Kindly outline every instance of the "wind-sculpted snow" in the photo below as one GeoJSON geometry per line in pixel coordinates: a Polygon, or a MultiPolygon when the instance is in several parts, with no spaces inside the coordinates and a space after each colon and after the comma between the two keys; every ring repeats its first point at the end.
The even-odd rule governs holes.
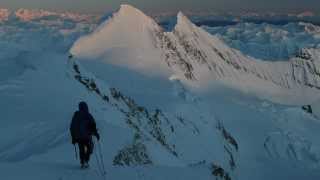
{"type": "Polygon", "coordinates": [[[275,60],[273,61],[282,60],[287,60],[296,54],[299,49],[304,48],[312,48],[319,47],[320,41],[319,31],[320,27],[307,23],[291,23],[284,25],[259,24],[249,23],[239,23],[235,25],[216,27],[207,27],[209,26],[202,27],[212,34],[218,35],[229,45],[234,48],[239,50],[245,54],[259,59],[268,60],[266,61],[275,60]]]}

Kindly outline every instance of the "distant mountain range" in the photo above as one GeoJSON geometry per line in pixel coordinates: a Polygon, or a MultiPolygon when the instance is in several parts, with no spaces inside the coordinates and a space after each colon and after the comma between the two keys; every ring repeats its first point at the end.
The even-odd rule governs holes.
{"type": "Polygon", "coordinates": [[[1,9],[0,7],[0,21],[6,21],[10,19],[11,18],[17,18],[23,21],[29,21],[38,19],[46,17],[57,17],[66,19],[70,19],[76,21],[91,21],[95,19],[99,19],[100,15],[83,14],[70,12],[56,12],[44,10],[40,9],[41,10],[25,9],[19,9],[15,11],[11,11],[7,9],[1,9]]]}
{"type": "MultiPolygon", "coordinates": [[[[245,12],[234,13],[234,12],[219,13],[209,12],[184,12],[189,16],[194,23],[198,25],[217,26],[234,24],[243,21],[248,22],[259,23],[282,24],[286,24],[289,22],[301,22],[299,21],[309,22],[315,24],[320,24],[320,17],[318,14],[311,11],[300,12],[287,14],[270,12],[261,13],[245,11],[245,12]]],[[[54,16],[79,21],[88,21],[99,18],[103,17],[103,14],[91,14],[68,12],[60,12],[50,11],[42,9],[27,9],[21,8],[17,10],[13,11],[5,8],[0,8],[0,21],[5,21],[9,19],[9,17],[16,17],[21,20],[26,21],[33,20],[45,17],[50,17],[54,16]]],[[[175,12],[170,12],[154,13],[152,12],[148,14],[161,24],[166,25],[170,18],[174,17],[175,12]]]]}

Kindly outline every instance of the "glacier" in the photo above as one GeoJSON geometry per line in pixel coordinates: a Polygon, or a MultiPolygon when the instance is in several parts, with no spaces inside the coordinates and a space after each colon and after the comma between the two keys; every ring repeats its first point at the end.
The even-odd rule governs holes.
{"type": "Polygon", "coordinates": [[[213,34],[218,35],[229,45],[234,48],[238,49],[242,52],[252,57],[261,59],[266,60],[283,61],[287,60],[296,55],[298,51],[302,48],[317,48],[320,42],[319,35],[319,27],[309,23],[292,23],[294,22],[284,25],[259,24],[249,23],[239,23],[235,25],[230,26],[216,27],[211,27],[205,26],[204,28],[209,32],[213,34]]]}
{"type": "Polygon", "coordinates": [[[97,27],[86,22],[66,24],[58,22],[49,27],[47,20],[40,25],[36,20],[30,23],[17,21],[0,26],[1,49],[0,62],[0,104],[3,124],[0,128],[0,160],[1,178],[13,180],[24,179],[59,179],[63,180],[84,179],[103,179],[99,173],[93,156],[91,170],[81,171],[75,158],[68,131],[71,116],[79,101],[87,101],[92,113],[96,118],[102,139],[103,153],[107,172],[106,179],[217,179],[221,180],[238,179],[319,179],[320,144],[318,140],[320,124],[319,119],[319,50],[315,48],[301,49],[298,54],[287,62],[267,62],[247,56],[241,52],[230,47],[219,38],[194,25],[183,13],[178,13],[177,24],[172,32],[165,31],[152,19],[139,10],[129,5],[124,5],[113,16],[97,27]],[[300,106],[311,104],[315,114],[306,113],[300,106]],[[10,31],[19,27],[16,33],[10,31]]]}

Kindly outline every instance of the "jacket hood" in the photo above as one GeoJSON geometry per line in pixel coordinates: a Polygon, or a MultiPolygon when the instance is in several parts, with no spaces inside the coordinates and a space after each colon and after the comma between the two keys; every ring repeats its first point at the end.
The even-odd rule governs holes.
{"type": "Polygon", "coordinates": [[[79,105],[79,111],[82,112],[89,112],[88,106],[86,102],[80,102],[79,105]]]}

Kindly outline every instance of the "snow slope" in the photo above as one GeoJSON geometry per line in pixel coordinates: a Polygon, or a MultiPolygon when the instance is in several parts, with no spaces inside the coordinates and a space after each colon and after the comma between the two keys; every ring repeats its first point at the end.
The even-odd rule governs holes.
{"type": "MultiPolygon", "coordinates": [[[[253,93],[243,93],[237,88],[230,88],[213,80],[218,79],[227,82],[228,77],[218,76],[216,72],[208,70],[215,61],[229,77],[241,76],[254,78],[252,85],[263,87],[266,92],[272,88],[265,88],[269,80],[263,80],[254,73],[242,72],[225,62],[218,52],[207,50],[213,47],[226,54],[231,53],[230,60],[236,55],[245,58],[241,53],[229,48],[219,40],[195,26],[182,14],[178,14],[178,24],[173,32],[165,32],[151,19],[138,10],[125,4],[114,16],[90,35],[80,38],[71,49],[74,58],[69,58],[64,43],[59,49],[50,44],[56,40],[48,38],[47,49],[26,48],[16,57],[15,52],[21,50],[18,41],[12,46],[11,41],[2,41],[10,51],[1,55],[0,104],[3,124],[0,128],[0,167],[2,171],[1,178],[13,180],[28,179],[59,179],[63,180],[88,179],[96,180],[104,179],[99,173],[94,154],[89,171],[80,171],[70,140],[68,129],[72,114],[76,110],[78,102],[84,100],[88,102],[91,112],[96,119],[102,139],[102,151],[107,173],[106,179],[146,179],[150,180],[175,179],[217,179],[221,180],[250,179],[319,179],[320,144],[318,140],[320,124],[319,119],[303,111],[300,106],[283,105],[257,98],[253,93]],[[216,87],[206,91],[196,91],[191,87],[205,88],[210,83],[216,87]],[[197,52],[198,48],[205,53],[197,52]]],[[[255,62],[247,64],[248,58],[240,65],[258,73],[265,66],[255,62]]],[[[37,43],[42,44],[41,40],[30,38],[30,42],[37,43]]],[[[57,31],[50,31],[49,36],[56,35],[57,31]]],[[[289,90],[271,82],[285,91],[289,90]]],[[[313,56],[317,56],[317,52],[311,50],[313,56]]],[[[75,38],[64,35],[66,39],[75,38]]],[[[274,65],[270,65],[271,72],[274,65]]],[[[299,102],[305,104],[307,100],[299,102]]]]}
{"type": "MultiPolygon", "coordinates": [[[[33,69],[21,67],[23,71],[18,76],[10,77],[1,81],[1,103],[3,118],[9,120],[1,129],[2,134],[10,134],[10,138],[1,135],[0,154],[1,167],[8,172],[16,170],[23,172],[19,174],[5,174],[4,177],[8,179],[18,179],[23,175],[33,179],[54,179],[58,178],[73,179],[83,176],[83,172],[77,172],[77,161],[72,160],[74,154],[68,134],[68,126],[73,112],[76,108],[79,101],[86,100],[89,104],[94,115],[97,120],[104,146],[103,151],[108,171],[113,172],[109,175],[116,178],[127,177],[133,174],[139,180],[142,173],[151,176],[177,170],[182,175],[174,173],[168,175],[168,179],[183,178],[186,171],[192,167],[188,166],[204,160],[204,164],[200,163],[198,170],[205,179],[211,178],[209,165],[213,162],[231,173],[233,165],[228,163],[231,157],[230,152],[235,153],[237,148],[227,141],[221,131],[223,126],[216,127],[216,122],[211,120],[211,115],[205,112],[199,113],[192,103],[188,105],[171,104],[171,108],[178,108],[177,112],[146,107],[140,104],[133,99],[125,96],[119,91],[98,80],[76,64],[67,60],[66,56],[45,53],[43,54],[34,54],[29,58],[34,60],[30,62],[33,69]],[[133,166],[148,166],[139,172],[132,168],[114,168],[125,164],[133,166]],[[200,119],[200,116],[210,122],[192,122],[193,118],[200,119]],[[215,140],[208,142],[205,138],[210,136],[215,140]],[[19,134],[11,134],[14,129],[19,130],[19,134]],[[207,147],[201,151],[195,147],[207,147]],[[36,174],[40,168],[44,173],[36,174]],[[23,170],[28,163],[32,166],[23,170]],[[146,173],[150,169],[152,174],[146,173]],[[141,153],[146,155],[141,157],[141,153]],[[197,156],[193,156],[196,152],[197,156]]],[[[101,178],[92,159],[93,169],[85,177],[96,179],[101,178]]],[[[180,99],[172,93],[171,97],[174,101],[180,99]]],[[[156,107],[158,98],[151,100],[156,107]]],[[[131,75],[128,71],[124,76],[131,75]]],[[[24,58],[19,61],[29,61],[24,58]]],[[[163,87],[163,92],[168,89],[163,87]]],[[[191,177],[197,176],[192,173],[191,177]]],[[[159,179],[165,178],[160,175],[159,179]]]]}
{"type": "MultiPolygon", "coordinates": [[[[182,13],[178,13],[177,24],[172,32],[165,32],[148,17],[144,15],[138,10],[125,4],[112,18],[102,25],[93,33],[78,40],[71,49],[71,54],[81,63],[98,77],[105,81],[113,84],[149,106],[153,105],[152,98],[160,97],[160,92],[169,92],[160,88],[159,84],[163,87],[170,86],[163,83],[169,79],[175,84],[175,94],[189,102],[195,103],[203,111],[217,113],[219,118],[213,115],[216,122],[221,117],[229,125],[242,141],[244,148],[240,153],[241,155],[236,174],[240,173],[240,179],[247,177],[251,179],[275,178],[313,178],[319,176],[311,169],[318,166],[318,146],[313,134],[317,134],[316,130],[305,131],[299,127],[318,126],[315,118],[303,112],[299,106],[289,107],[277,105],[271,102],[264,102],[253,97],[251,87],[260,98],[264,98],[263,94],[274,93],[271,100],[282,103],[294,102],[298,104],[308,103],[319,97],[318,82],[319,55],[316,49],[304,50],[289,62],[265,62],[248,57],[237,51],[228,47],[220,40],[194,25],[182,13]],[[233,88],[242,90],[241,83],[247,88],[247,96],[229,89],[224,86],[200,93],[189,86],[195,86],[201,89],[213,84],[218,85],[216,79],[225,84],[230,83],[234,84],[233,88]],[[294,173],[288,173],[292,167],[287,164],[295,164],[300,163],[294,173]],[[272,176],[264,176],[274,170],[275,163],[280,170],[272,176]],[[119,29],[118,22],[131,22],[136,19],[135,24],[128,26],[124,23],[119,29]],[[134,27],[147,27],[149,33],[141,35],[142,30],[134,27]],[[140,74],[122,77],[128,70],[140,74]],[[155,74],[154,60],[161,64],[155,74]],[[136,53],[135,49],[143,49],[148,46],[148,51],[136,53]],[[256,134],[251,139],[246,127],[250,127],[250,134],[256,134]],[[141,84],[148,84],[148,87],[141,90],[141,84]],[[251,168],[257,169],[257,174],[252,174],[251,168]],[[130,45],[132,39],[136,40],[135,46],[130,45]],[[144,67],[137,67],[138,63],[143,63],[144,67]],[[129,79],[129,85],[122,84],[129,79]],[[154,52],[160,52],[160,56],[156,56],[154,52]],[[136,36],[143,37],[139,40],[135,39],[136,36]],[[289,94],[290,99],[281,92],[289,94]],[[150,60],[149,52],[154,56],[150,60]],[[241,114],[239,119],[235,114],[241,114]],[[235,125],[238,120],[241,125],[235,125]],[[133,26],[129,33],[126,31],[133,26]],[[305,177],[304,171],[309,173],[305,177]],[[152,41],[154,46],[149,46],[152,41]],[[167,65],[163,67],[163,61],[167,65]],[[142,22],[138,20],[146,19],[142,22]],[[127,44],[122,44],[123,40],[127,44]],[[310,167],[305,169],[304,166],[310,167]],[[156,83],[152,82],[156,79],[156,83]]],[[[172,110],[171,102],[175,104],[173,100],[167,99],[171,95],[165,95],[165,100],[161,99],[157,105],[167,110],[172,110]]]]}

